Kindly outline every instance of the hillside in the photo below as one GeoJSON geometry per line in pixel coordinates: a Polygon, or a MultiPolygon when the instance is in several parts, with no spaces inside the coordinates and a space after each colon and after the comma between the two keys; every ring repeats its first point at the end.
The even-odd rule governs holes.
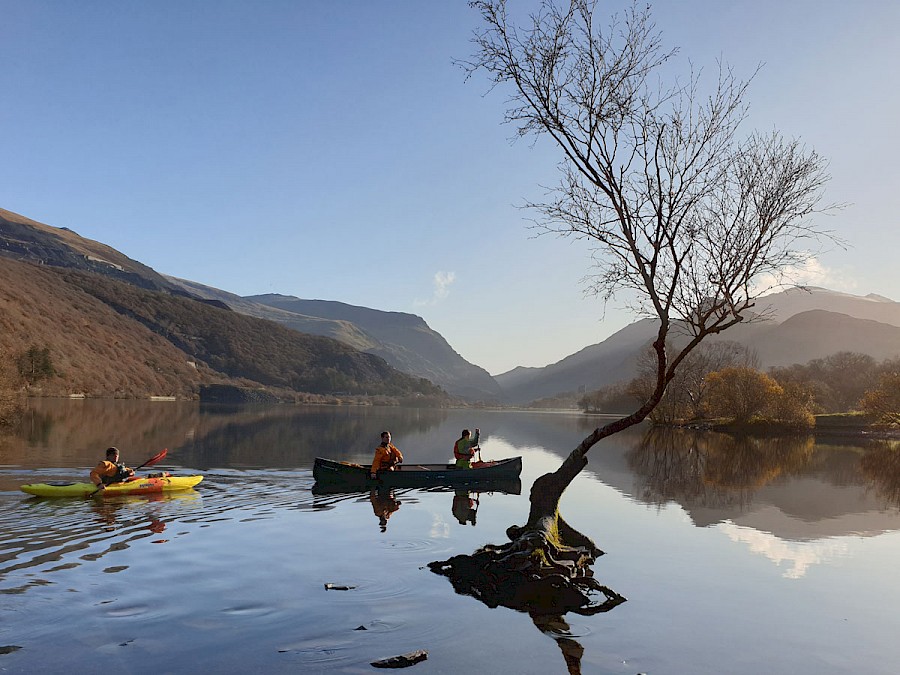
{"type": "MultiPolygon", "coordinates": [[[[841,351],[851,351],[867,354],[879,361],[900,356],[900,304],[879,296],[857,296],[815,288],[789,290],[760,298],[757,308],[768,320],[737,325],[714,339],[737,341],[756,351],[762,368],[803,363],[841,351]]],[[[542,368],[518,369],[494,377],[504,390],[504,403],[519,404],[565,392],[596,389],[630,379],[634,376],[637,355],[655,338],[655,323],[646,319],[627,326],[599,344],[589,346],[558,362],[542,368]]]]}
{"type": "Polygon", "coordinates": [[[274,321],[294,330],[333,338],[362,351],[379,356],[393,367],[412,376],[426,378],[451,394],[472,401],[497,402],[501,397],[500,387],[487,371],[468,362],[451,347],[441,335],[429,327],[421,317],[407,313],[383,311],[334,301],[308,300],[276,294],[243,297],[189,280],[167,277],[168,281],[178,286],[191,295],[223,303],[237,312],[274,321]]]}
{"type": "Polygon", "coordinates": [[[461,357],[440,334],[430,328],[421,317],[407,313],[382,311],[333,301],[305,300],[289,296],[270,294],[245,298],[253,302],[285,311],[294,316],[313,317],[334,321],[347,322],[359,329],[371,342],[363,351],[380,356],[393,366],[404,372],[427,378],[453,394],[472,400],[498,401],[501,395],[499,386],[486,370],[471,364],[461,357]]]}
{"type": "MultiPolygon", "coordinates": [[[[420,317],[323,300],[308,300],[277,294],[243,297],[194,282],[165,276],[101,243],[85,239],[70,230],[51,227],[0,209],[0,348],[8,358],[34,346],[49,348],[61,377],[39,383],[46,393],[83,393],[100,396],[195,396],[203,384],[236,384],[292,392],[446,397],[446,393],[469,400],[519,405],[569,392],[587,391],[632,379],[638,357],[655,336],[655,323],[648,319],[635,322],[602,341],[543,368],[516,368],[493,379],[485,370],[466,361],[420,317]]],[[[879,361],[900,355],[900,304],[878,295],[858,296],[813,287],[783,291],[760,299],[755,310],[767,320],[743,323],[712,339],[737,341],[756,351],[762,368],[808,362],[843,350],[865,353],[879,361]]]]}
{"type": "Polygon", "coordinates": [[[51,395],[81,393],[91,396],[143,397],[153,395],[196,397],[200,384],[221,383],[325,395],[337,392],[353,394],[444,397],[432,383],[400,373],[376,356],[362,353],[332,339],[299,333],[272,322],[246,316],[197,300],[142,288],[91,272],[38,266],[0,257],[0,348],[8,355],[20,354],[30,346],[48,347],[58,376],[39,382],[40,392],[51,395]]]}
{"type": "Polygon", "coordinates": [[[15,261],[0,256],[0,351],[8,358],[20,354],[31,346],[48,347],[54,366],[62,375],[39,383],[36,392],[52,395],[83,393],[98,396],[126,397],[160,395],[187,398],[196,395],[200,384],[227,381],[208,368],[189,366],[189,357],[170,342],[134,320],[126,320],[114,309],[76,285],[66,283],[54,269],[15,261]]]}
{"type": "Polygon", "coordinates": [[[494,377],[503,390],[504,402],[508,404],[524,404],[539,398],[548,397],[564,392],[588,391],[634,377],[636,360],[640,350],[655,338],[655,324],[649,320],[643,320],[625,327],[599,344],[589,346],[555,363],[542,368],[516,369],[494,377]]]}
{"type": "Polygon", "coordinates": [[[69,229],[52,227],[0,208],[0,256],[33,262],[42,265],[94,272],[144,288],[155,290],[165,290],[174,294],[183,294],[182,290],[149,267],[131,259],[107,245],[84,238],[69,229]]]}

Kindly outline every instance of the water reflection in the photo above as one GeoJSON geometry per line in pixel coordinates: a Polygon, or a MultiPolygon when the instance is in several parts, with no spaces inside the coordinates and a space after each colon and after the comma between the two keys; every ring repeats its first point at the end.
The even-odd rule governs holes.
{"type": "Polygon", "coordinates": [[[371,490],[369,497],[375,515],[378,519],[381,532],[385,532],[387,528],[388,518],[400,508],[401,502],[395,498],[393,489],[380,488],[371,490]]]}
{"type": "Polygon", "coordinates": [[[627,455],[629,466],[638,478],[641,500],[657,504],[674,500],[682,503],[701,504],[705,506],[747,504],[755,491],[782,476],[799,474],[807,465],[813,453],[814,441],[812,436],[762,439],[677,429],[652,428],[627,455]]]}
{"type": "Polygon", "coordinates": [[[870,483],[879,497],[885,505],[894,506],[900,506],[900,441],[878,441],[873,448],[861,458],[860,463],[862,473],[870,483]]]}
{"type": "MultiPolygon", "coordinates": [[[[200,503],[200,495],[193,490],[182,493],[120,496],[103,499],[55,499],[32,497],[23,499],[17,512],[0,516],[0,529],[5,535],[0,546],[0,581],[14,580],[23,575],[29,579],[24,585],[0,587],[0,594],[24,593],[31,586],[51,583],[43,575],[78,567],[87,561],[96,561],[113,552],[128,549],[135,541],[161,534],[178,513],[200,503]]],[[[163,543],[167,540],[157,540],[152,543],[163,543]]]]}
{"type": "Polygon", "coordinates": [[[884,673],[897,658],[885,636],[896,631],[892,559],[900,546],[900,468],[897,444],[811,439],[739,439],[697,432],[620,434],[592,452],[589,466],[568,494],[572,518],[614,554],[607,575],[632,600],[605,621],[575,614],[489,611],[478,602],[448,602],[449,585],[422,583],[422,565],[495,540],[528,512],[527,498],[490,498],[491,491],[522,495],[522,484],[464,489],[395,490],[386,494],[329,492],[313,486],[312,459],[318,455],[368,462],[379,431],[390,428],[404,453],[419,462],[446,461],[459,428],[478,424],[484,432],[483,453],[496,457],[524,455],[524,486],[559,463],[595,423],[579,415],[490,411],[428,411],[286,407],[228,410],[181,403],[45,401],[15,434],[0,439],[0,593],[9,616],[7,643],[23,646],[18,672],[59,672],[89,669],[99,654],[155,653],[152,661],[128,660],[133,672],[178,671],[177,654],[196,653],[216,672],[362,672],[374,658],[421,646],[434,648],[435,666],[443,672],[465,672],[478,665],[478,651],[458,650],[459,627],[486,617],[495,644],[506,650],[497,672],[656,672],[662,662],[672,672],[757,672],[817,672],[824,661],[884,673]],[[112,443],[139,460],[162,447],[170,448],[165,470],[203,473],[207,479],[192,496],[156,495],[99,500],[42,500],[21,495],[17,485],[38,480],[84,480],[102,450],[112,443]],[[797,616],[790,641],[766,612],[786,597],[797,616]],[[357,587],[343,594],[325,593],[321,584],[332,580],[357,587]],[[733,636],[772,647],[758,656],[733,636]],[[48,669],[44,643],[63,656],[48,669]],[[247,638],[239,650],[226,640],[239,632],[247,638]],[[677,614],[690,631],[666,623],[677,614]],[[85,645],[83,635],[110,636],[85,645]],[[724,558],[734,565],[723,572],[719,564],[724,558]],[[83,631],[65,630],[80,621],[83,631]]]}
{"type": "Polygon", "coordinates": [[[830,536],[875,534],[900,528],[900,472],[896,468],[896,443],[849,439],[844,445],[826,443],[811,436],[755,438],[688,430],[654,429],[640,434],[624,435],[592,459],[591,468],[607,482],[642,502],[659,506],[676,501],[698,526],[732,523],[768,532],[783,539],[808,540],[830,536]]]}
{"type": "Polygon", "coordinates": [[[113,532],[122,527],[134,527],[144,523],[144,528],[154,533],[162,533],[166,528],[167,524],[161,507],[163,502],[171,500],[195,500],[199,498],[199,494],[195,489],[181,493],[155,493],[144,495],[123,495],[110,498],[94,499],[89,500],[90,507],[94,514],[96,522],[100,523],[105,531],[113,532]]]}
{"type": "Polygon", "coordinates": [[[584,647],[570,635],[570,626],[563,616],[532,614],[531,618],[535,625],[540,631],[554,639],[561,651],[567,668],[567,672],[571,675],[582,675],[581,663],[584,652],[584,647]]]}
{"type": "Polygon", "coordinates": [[[473,527],[476,523],[476,517],[479,504],[478,495],[479,493],[466,490],[456,490],[453,498],[451,512],[461,526],[470,523],[473,527]]]}

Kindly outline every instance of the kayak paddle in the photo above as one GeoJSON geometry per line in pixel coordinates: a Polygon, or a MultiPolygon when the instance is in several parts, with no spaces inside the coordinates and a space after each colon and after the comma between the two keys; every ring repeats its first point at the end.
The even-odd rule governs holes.
{"type": "MultiPolygon", "coordinates": [[[[135,473],[139,469],[140,469],[146,466],[151,466],[157,463],[167,456],[167,448],[164,448],[163,450],[146,461],[134,469],[135,473]]],[[[102,487],[98,487],[95,491],[90,494],[89,497],[92,497],[100,491],[102,487]]]]}

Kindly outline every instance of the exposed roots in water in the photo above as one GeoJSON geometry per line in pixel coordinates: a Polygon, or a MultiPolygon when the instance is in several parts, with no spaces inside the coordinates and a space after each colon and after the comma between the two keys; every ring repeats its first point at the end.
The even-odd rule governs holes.
{"type": "Polygon", "coordinates": [[[504,606],[534,615],[563,615],[568,612],[589,615],[609,611],[627,599],[595,580],[591,566],[602,553],[589,538],[571,528],[560,516],[554,514],[533,527],[511,527],[507,532],[512,542],[502,545],[486,545],[470,555],[456,555],[447,560],[429,563],[432,572],[448,577],[457,593],[475,597],[490,607],[504,606]]]}

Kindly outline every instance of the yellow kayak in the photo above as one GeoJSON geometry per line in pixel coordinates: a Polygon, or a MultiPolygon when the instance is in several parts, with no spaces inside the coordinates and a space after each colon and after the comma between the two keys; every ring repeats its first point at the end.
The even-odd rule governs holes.
{"type": "Polygon", "coordinates": [[[98,491],[97,486],[91,483],[54,481],[54,482],[28,484],[20,486],[20,490],[26,493],[42,497],[86,497],[94,495],[101,496],[134,495],[180,491],[191,489],[203,480],[203,475],[183,476],[166,476],[136,477],[126,481],[109,485],[103,490],[98,491]]]}

